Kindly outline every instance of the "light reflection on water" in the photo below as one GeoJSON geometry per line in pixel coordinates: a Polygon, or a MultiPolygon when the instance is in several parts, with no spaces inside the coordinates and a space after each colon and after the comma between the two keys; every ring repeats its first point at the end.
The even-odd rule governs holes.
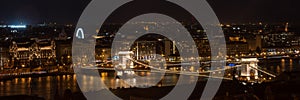
{"type": "MultiPolygon", "coordinates": [[[[64,75],[62,76],[52,76],[32,78],[19,78],[8,81],[4,81],[0,82],[0,96],[23,95],[32,95],[36,94],[41,97],[43,97],[48,100],[53,100],[55,94],[57,89],[59,95],[62,96],[65,90],[70,88],[74,92],[80,91],[77,85],[76,75],[64,75]]],[[[84,84],[81,88],[82,91],[97,91],[106,88],[110,88],[115,89],[119,87],[124,88],[135,87],[127,84],[124,80],[115,78],[114,73],[112,72],[101,72],[100,74],[101,78],[95,76],[83,75],[82,77],[84,81],[80,84],[84,84]],[[92,81],[100,79],[107,85],[103,86],[92,81]],[[93,86],[97,86],[99,88],[91,87],[93,86]]],[[[290,71],[294,70],[299,69],[300,61],[293,59],[280,59],[276,60],[265,61],[258,65],[263,68],[271,71],[277,73],[281,73],[285,71],[290,71]]],[[[169,86],[176,85],[178,79],[178,75],[166,75],[160,83],[158,84],[153,81],[161,77],[149,77],[141,79],[128,79],[128,81],[133,83],[132,85],[136,85],[136,87],[147,87],[156,85],[161,86],[169,86]],[[134,84],[136,81],[139,84],[134,84]]],[[[192,76],[183,76],[185,81],[189,83],[195,82],[194,81],[199,78],[192,76]]],[[[153,75],[153,73],[147,72],[141,72],[137,74],[141,76],[146,76],[153,75]]]]}
{"type": "Polygon", "coordinates": [[[0,96],[22,95],[37,95],[46,99],[49,100],[54,96],[56,89],[57,89],[59,95],[62,95],[65,89],[70,89],[73,91],[78,91],[76,81],[74,76],[72,75],[65,75],[63,76],[49,76],[45,77],[27,78],[17,78],[12,80],[4,81],[0,82],[0,96]]]}
{"type": "MultiPolygon", "coordinates": [[[[136,78],[120,79],[114,77],[116,76],[111,76],[111,73],[109,72],[103,72],[101,73],[102,77],[101,78],[97,78],[97,76],[88,76],[84,75],[83,74],[82,79],[86,81],[82,81],[81,91],[85,92],[92,91],[98,91],[102,89],[112,88],[110,89],[124,88],[137,87],[144,88],[154,86],[172,86],[176,85],[178,78],[179,78],[178,75],[174,74],[167,75],[158,83],[154,82],[159,78],[159,79],[162,77],[155,77],[155,73],[147,72],[141,72],[136,74],[143,76],[144,76],[144,78],[136,78]],[[99,79],[106,85],[102,85],[93,81],[97,79],[99,79]],[[153,75],[149,76],[145,77],[145,76],[146,75],[150,75],[150,73],[153,75]],[[95,86],[96,87],[91,87],[91,86],[95,86]]],[[[194,82],[199,78],[197,78],[194,76],[183,76],[186,83],[190,83],[194,82]]]]}
{"type": "Polygon", "coordinates": [[[277,74],[280,74],[286,71],[297,71],[295,70],[299,71],[300,61],[299,59],[271,59],[273,60],[268,60],[260,61],[262,62],[258,65],[261,67],[277,74]]]}
{"type": "MultiPolygon", "coordinates": [[[[80,91],[77,85],[76,75],[64,75],[60,76],[49,76],[45,77],[27,78],[17,78],[12,80],[0,82],[0,96],[22,95],[37,95],[44,98],[48,100],[53,100],[57,89],[59,95],[62,96],[64,92],[66,89],[70,89],[74,92],[76,92],[80,91]]],[[[159,77],[149,77],[139,80],[132,78],[133,79],[128,79],[129,82],[133,82],[134,83],[138,81],[139,84],[134,84],[128,85],[124,80],[115,78],[113,75],[114,72],[104,72],[100,73],[101,77],[102,78],[100,78],[96,76],[84,75],[82,76],[83,80],[81,84],[83,84],[81,88],[81,91],[86,92],[94,91],[98,91],[102,89],[110,88],[114,89],[119,88],[125,88],[136,87],[134,86],[130,86],[132,85],[136,85],[137,87],[150,86],[154,86],[158,85],[151,80],[155,80],[159,77]],[[107,85],[105,86],[101,85],[94,82],[94,80],[98,80],[97,79],[101,80],[107,85]],[[95,86],[99,88],[92,87],[95,86]]],[[[175,85],[178,79],[178,75],[166,75],[163,79],[160,84],[160,86],[170,86],[175,85]]],[[[193,76],[185,76],[185,81],[190,82],[194,82],[197,78],[193,76]]],[[[144,75],[150,75],[150,72],[142,72],[144,73],[139,73],[144,75]]]]}

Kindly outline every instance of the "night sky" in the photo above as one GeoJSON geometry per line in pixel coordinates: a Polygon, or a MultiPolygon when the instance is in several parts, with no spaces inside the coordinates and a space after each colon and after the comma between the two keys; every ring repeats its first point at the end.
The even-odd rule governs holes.
{"type": "MultiPolygon", "coordinates": [[[[289,22],[296,26],[300,26],[300,11],[299,13],[300,5],[299,0],[208,0],[209,3],[215,11],[221,22],[222,23],[244,23],[253,22],[276,23],[280,23],[289,22]]],[[[1,23],[12,24],[20,24],[21,22],[25,24],[33,24],[45,22],[55,22],[63,24],[76,23],[81,14],[84,9],[88,4],[91,0],[2,0],[0,7],[0,19],[1,23]]],[[[127,10],[121,10],[116,13],[130,13],[131,8],[135,7],[127,7],[127,10]]],[[[178,11],[176,7],[173,11],[178,11]]]]}

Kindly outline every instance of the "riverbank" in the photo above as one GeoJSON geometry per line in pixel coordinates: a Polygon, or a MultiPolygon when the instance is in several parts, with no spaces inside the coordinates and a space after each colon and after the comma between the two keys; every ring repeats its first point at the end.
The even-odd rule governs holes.
{"type": "Polygon", "coordinates": [[[10,75],[0,76],[0,81],[3,81],[12,80],[16,78],[22,78],[37,77],[41,77],[50,76],[65,75],[74,75],[74,72],[54,72],[50,73],[43,73],[37,74],[39,73],[29,74],[24,74],[20,75],[22,74],[16,75],[10,75]]]}

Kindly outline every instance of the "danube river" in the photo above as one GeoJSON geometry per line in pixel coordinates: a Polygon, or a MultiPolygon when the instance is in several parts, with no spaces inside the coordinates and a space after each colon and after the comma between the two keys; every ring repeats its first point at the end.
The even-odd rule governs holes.
{"type": "MultiPolygon", "coordinates": [[[[178,75],[174,74],[170,74],[165,76],[164,77],[159,83],[154,81],[156,80],[160,80],[161,77],[158,77],[154,75],[152,75],[156,73],[146,72],[141,72],[137,73],[138,75],[143,76],[148,76],[140,79],[131,78],[133,79],[128,79],[127,82],[124,81],[115,77],[114,72],[101,72],[101,78],[98,77],[100,76],[83,75],[80,77],[84,77],[83,78],[81,89],[79,89],[76,78],[76,75],[69,75],[51,76],[31,78],[17,78],[12,80],[2,81],[0,83],[0,96],[24,95],[36,95],[40,97],[42,97],[48,100],[53,100],[55,96],[55,95],[59,94],[58,95],[62,96],[65,90],[69,89],[73,92],[77,92],[81,91],[85,92],[94,91],[98,91],[102,89],[109,88],[115,89],[120,88],[140,87],[144,88],[152,86],[157,86],[155,85],[159,84],[159,86],[172,86],[176,85],[178,79],[178,75]],[[94,80],[95,80],[98,79],[102,80],[105,84],[106,85],[103,85],[95,84],[94,80]],[[93,87],[98,85],[98,88],[93,87]],[[131,84],[130,86],[128,83],[129,81],[131,84]]],[[[184,81],[189,82],[195,82],[197,78],[197,77],[193,76],[185,76],[184,81]]]]}
{"type": "MultiPolygon", "coordinates": [[[[98,91],[105,88],[110,88],[114,89],[119,88],[142,87],[146,87],[153,86],[159,84],[154,80],[160,80],[161,77],[158,77],[152,74],[156,73],[144,72],[140,72],[136,74],[143,76],[148,76],[145,78],[139,79],[135,79],[127,80],[128,82],[132,82],[133,84],[129,85],[124,81],[120,79],[116,78],[114,72],[100,72],[101,78],[95,76],[85,75],[81,76],[83,80],[81,84],[82,84],[81,89],[79,89],[76,78],[76,75],[68,75],[52,76],[40,77],[18,78],[10,80],[4,81],[0,81],[0,96],[24,95],[36,95],[44,98],[48,100],[54,100],[55,95],[59,95],[62,96],[65,90],[69,88],[72,92],[76,92],[85,91],[83,92],[92,91],[98,91]],[[100,86],[92,82],[97,79],[102,80],[106,85],[100,86]],[[98,86],[101,88],[95,88],[91,86],[98,86]],[[134,84],[136,81],[139,84],[134,84]]],[[[291,71],[298,70],[300,66],[300,59],[273,59],[271,60],[264,60],[260,61],[259,66],[263,68],[273,72],[279,74],[285,71],[291,71]]],[[[172,86],[176,85],[179,76],[175,74],[170,74],[163,77],[162,81],[160,81],[159,86],[172,86]]],[[[194,76],[184,76],[184,81],[189,83],[195,82],[198,78],[194,76]]]]}

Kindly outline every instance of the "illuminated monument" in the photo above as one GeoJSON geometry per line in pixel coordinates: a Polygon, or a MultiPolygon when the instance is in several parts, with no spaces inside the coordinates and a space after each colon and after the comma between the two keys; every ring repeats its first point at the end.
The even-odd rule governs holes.
{"type": "Polygon", "coordinates": [[[119,51],[117,56],[115,56],[113,60],[114,60],[114,64],[116,71],[116,72],[118,76],[129,75],[133,75],[134,73],[134,71],[127,70],[130,69],[134,68],[134,65],[132,60],[130,59],[132,59],[132,55],[135,54],[131,51],[119,51]]]}
{"type": "Polygon", "coordinates": [[[246,77],[248,81],[249,80],[251,79],[255,78],[253,79],[258,79],[258,70],[255,69],[258,69],[258,64],[256,64],[260,61],[256,58],[242,58],[241,61],[242,66],[241,69],[241,74],[239,74],[243,77],[246,77]]]}

